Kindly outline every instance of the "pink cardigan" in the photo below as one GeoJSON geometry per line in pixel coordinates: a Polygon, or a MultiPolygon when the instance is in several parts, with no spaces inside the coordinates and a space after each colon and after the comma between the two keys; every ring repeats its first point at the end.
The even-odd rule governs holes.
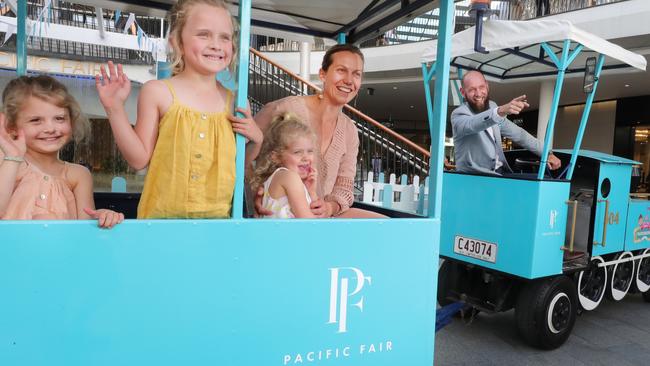
{"type": "MultiPolygon", "coordinates": [[[[318,180],[317,193],[327,201],[333,201],[339,204],[341,208],[337,215],[347,210],[352,204],[354,199],[353,192],[353,185],[356,171],[357,157],[359,145],[358,131],[351,119],[341,112],[338,117],[331,143],[325,152],[320,151],[320,143],[316,145],[317,152],[316,167],[318,171],[318,180]]],[[[272,119],[279,114],[290,112],[294,114],[304,122],[311,125],[317,116],[308,108],[307,101],[309,97],[291,96],[266,104],[255,116],[255,120],[259,127],[265,132],[272,119]]],[[[319,128],[313,128],[320,142],[319,128]]]]}

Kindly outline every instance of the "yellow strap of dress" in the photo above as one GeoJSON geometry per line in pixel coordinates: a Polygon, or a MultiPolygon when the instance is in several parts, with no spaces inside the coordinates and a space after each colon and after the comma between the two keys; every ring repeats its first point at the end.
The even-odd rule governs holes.
{"type": "Polygon", "coordinates": [[[173,103],[176,103],[177,99],[176,94],[170,80],[168,79],[163,79],[161,80],[165,83],[169,90],[171,94],[173,99],[173,103]]]}
{"type": "Polygon", "coordinates": [[[235,107],[232,103],[233,103],[232,100],[233,93],[229,89],[225,89],[227,90],[227,96],[225,104],[225,109],[226,113],[230,112],[231,108],[233,111],[233,113],[234,115],[235,107]]]}
{"type": "MultiPolygon", "coordinates": [[[[171,94],[173,99],[173,103],[177,103],[177,99],[175,91],[170,80],[171,79],[162,79],[162,80],[168,88],[171,94]]],[[[226,108],[226,112],[228,112],[232,109],[234,112],[234,107],[232,104],[231,106],[233,93],[228,89],[227,90],[227,96],[225,104],[226,108]]]]}

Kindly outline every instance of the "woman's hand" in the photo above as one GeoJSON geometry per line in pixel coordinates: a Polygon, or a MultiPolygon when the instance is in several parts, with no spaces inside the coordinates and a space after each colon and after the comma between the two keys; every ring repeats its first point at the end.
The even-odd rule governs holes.
{"type": "Polygon", "coordinates": [[[254,217],[259,218],[272,215],[274,213],[273,212],[264,208],[262,204],[264,192],[264,187],[260,186],[257,191],[255,199],[254,209],[255,209],[254,217]]]}
{"type": "Polygon", "coordinates": [[[102,228],[107,228],[109,229],[120,223],[124,221],[124,214],[120,213],[107,209],[101,209],[93,210],[88,208],[84,208],[84,211],[93,219],[98,220],[98,226],[102,228]]]}
{"type": "Polygon", "coordinates": [[[245,137],[251,142],[257,144],[261,144],[263,140],[263,134],[261,130],[257,125],[252,116],[251,112],[249,108],[237,108],[236,111],[244,115],[243,119],[234,115],[229,115],[228,118],[232,125],[233,131],[240,134],[245,137]]]}
{"type": "Polygon", "coordinates": [[[319,198],[311,203],[310,206],[312,213],[319,218],[328,218],[332,217],[337,208],[335,207],[336,203],[328,201],[323,201],[325,200],[319,198]]]}
{"type": "Polygon", "coordinates": [[[103,64],[100,68],[101,72],[101,78],[99,74],[95,76],[96,87],[102,104],[107,111],[117,107],[123,107],[130,93],[131,87],[130,81],[124,72],[121,64],[118,64],[116,68],[113,62],[109,60],[108,65],[108,74],[103,64]]]}
{"type": "Polygon", "coordinates": [[[6,117],[4,113],[0,113],[0,147],[5,157],[15,157],[24,158],[27,149],[23,130],[18,130],[16,136],[14,137],[9,134],[6,128],[6,117]]]}

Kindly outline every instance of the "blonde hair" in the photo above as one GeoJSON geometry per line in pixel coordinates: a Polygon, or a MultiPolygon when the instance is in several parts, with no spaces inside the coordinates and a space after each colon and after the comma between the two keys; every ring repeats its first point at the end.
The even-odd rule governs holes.
{"type": "Polygon", "coordinates": [[[2,95],[3,112],[6,116],[8,129],[15,129],[19,111],[26,100],[30,97],[34,97],[65,109],[68,111],[72,129],[72,136],[75,143],[81,143],[86,137],[90,135],[90,124],[87,118],[83,114],[79,105],[64,85],[52,77],[44,75],[36,76],[22,76],[12,80],[8,84],[5,88],[2,95]]]}
{"type": "Polygon", "coordinates": [[[303,137],[307,137],[314,141],[316,140],[315,134],[309,126],[298,119],[298,117],[290,113],[285,113],[274,118],[265,136],[260,152],[256,161],[256,166],[251,181],[251,186],[254,190],[261,186],[281,164],[274,156],[281,153],[288,148],[288,146],[298,138],[303,137]]]}
{"type": "MultiPolygon", "coordinates": [[[[176,75],[184,70],[185,67],[181,50],[182,44],[181,34],[183,29],[187,22],[189,13],[192,6],[202,4],[208,5],[223,9],[230,14],[229,10],[224,0],[180,0],[173,5],[170,11],[169,20],[170,27],[169,40],[171,47],[171,63],[170,67],[172,71],[172,75],[176,75]]],[[[233,27],[232,44],[233,44],[232,57],[229,67],[230,71],[234,73],[234,68],[236,64],[237,56],[237,46],[239,29],[238,24],[235,18],[230,16],[233,27]]]]}

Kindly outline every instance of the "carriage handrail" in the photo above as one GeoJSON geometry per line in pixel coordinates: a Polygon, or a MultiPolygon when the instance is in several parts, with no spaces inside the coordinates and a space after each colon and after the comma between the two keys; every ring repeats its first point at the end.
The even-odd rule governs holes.
{"type": "MultiPolygon", "coordinates": [[[[424,149],[401,135],[390,129],[348,104],[344,107],[349,111],[375,127],[380,129],[393,137],[406,144],[410,147],[426,156],[428,159],[430,156],[430,152],[424,149]]],[[[279,69],[296,79],[317,91],[321,91],[321,88],[284,67],[276,63],[258,51],[250,47],[250,52],[267,62],[272,64],[279,69]]]]}

